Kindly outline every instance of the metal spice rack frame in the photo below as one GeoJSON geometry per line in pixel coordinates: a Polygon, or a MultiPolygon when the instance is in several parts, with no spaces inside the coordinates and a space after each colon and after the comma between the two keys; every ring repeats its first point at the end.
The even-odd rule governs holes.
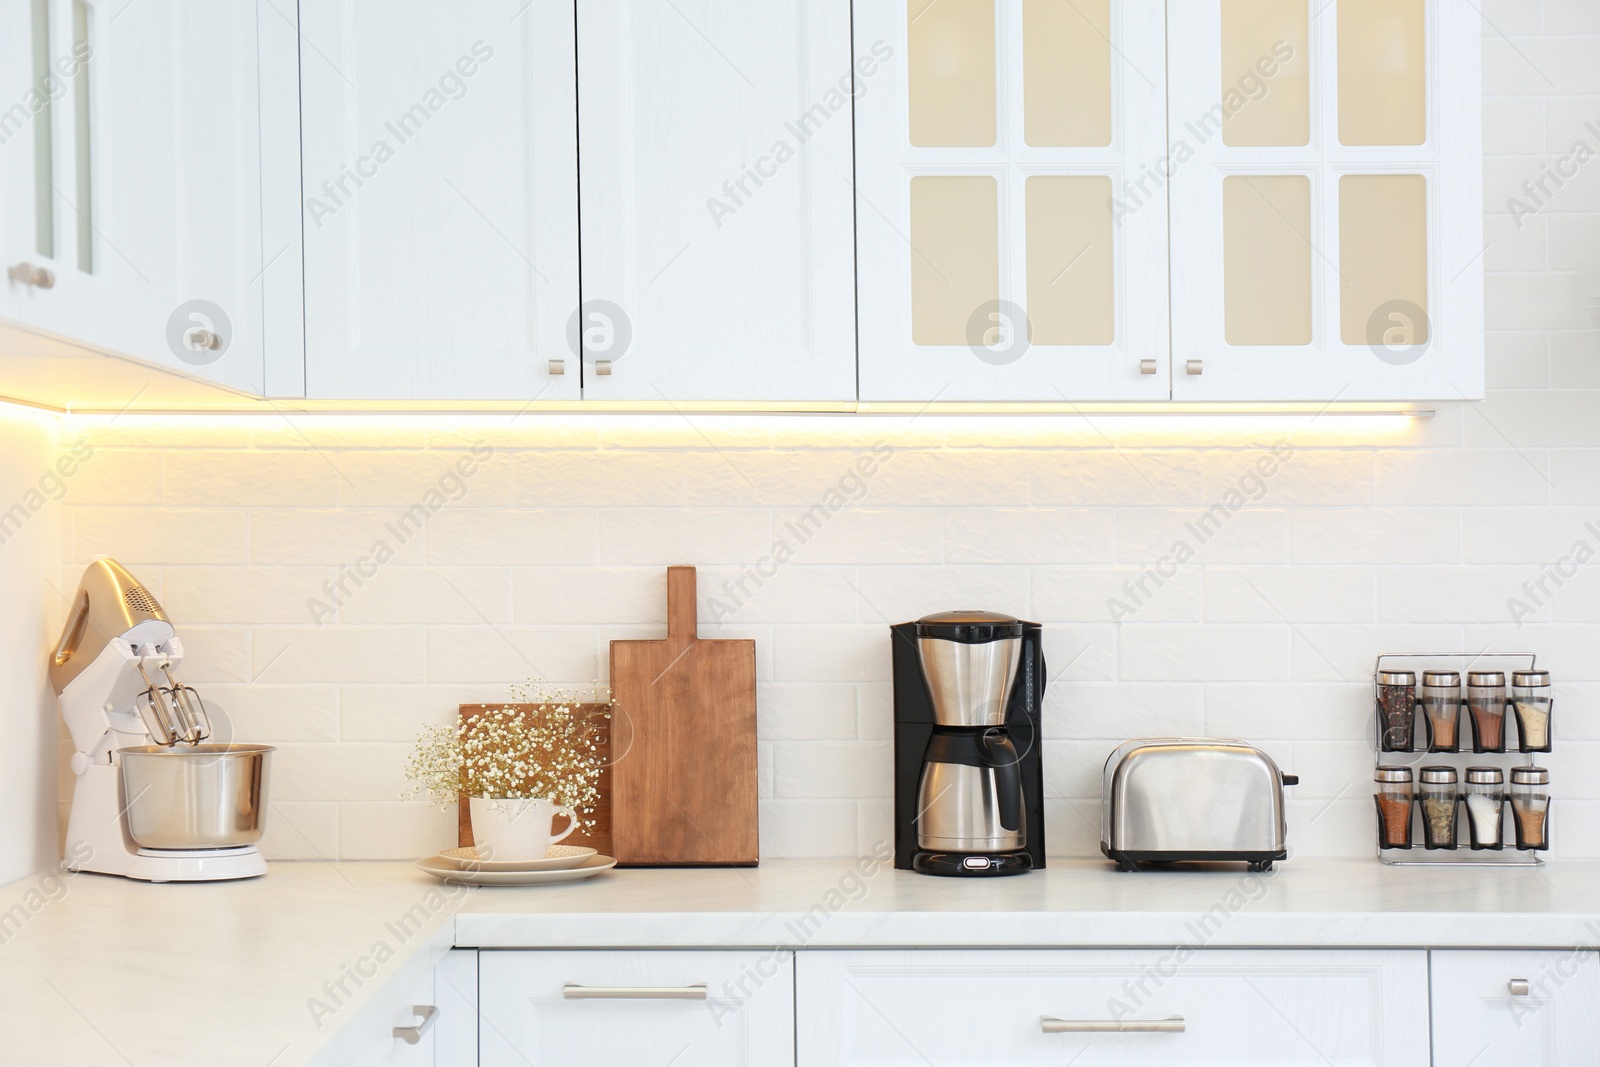
{"type": "MultiPolygon", "coordinates": [[[[1385,751],[1382,744],[1383,724],[1378,714],[1378,676],[1384,669],[1407,669],[1415,671],[1420,681],[1423,671],[1431,669],[1455,669],[1464,679],[1469,669],[1483,660],[1525,660],[1527,670],[1536,669],[1536,655],[1532,653],[1385,653],[1377,657],[1373,674],[1373,741],[1376,764],[1419,766],[1423,764],[1460,761],[1463,781],[1466,764],[1499,766],[1508,773],[1515,766],[1536,766],[1536,758],[1544,753],[1526,753],[1511,749],[1508,742],[1506,752],[1473,753],[1462,740],[1460,752],[1429,752],[1426,745],[1416,747],[1410,752],[1385,751]]],[[[1502,850],[1475,850],[1461,844],[1455,849],[1427,850],[1419,844],[1408,850],[1378,848],[1378,860],[1386,865],[1421,867],[1504,867],[1537,868],[1545,865],[1537,852],[1524,852],[1511,845],[1502,850]]],[[[1466,723],[1458,725],[1458,738],[1464,738],[1466,723]]],[[[1550,840],[1549,812],[1547,808],[1546,841],[1550,840]]]]}

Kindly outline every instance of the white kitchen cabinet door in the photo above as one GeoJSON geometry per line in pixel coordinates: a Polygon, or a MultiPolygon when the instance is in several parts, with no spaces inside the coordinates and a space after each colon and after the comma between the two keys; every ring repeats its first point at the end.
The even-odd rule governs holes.
{"type": "Polygon", "coordinates": [[[865,401],[989,401],[1165,400],[1168,396],[1167,203],[1155,174],[1165,145],[1166,43],[1163,0],[857,0],[854,47],[875,66],[860,75],[856,139],[861,399],[865,401]]]}
{"type": "Polygon", "coordinates": [[[794,1063],[793,953],[777,950],[761,952],[691,951],[480,951],[481,1067],[610,1067],[617,1064],[693,1065],[697,1067],[791,1067],[794,1063]]]}
{"type": "MultiPolygon", "coordinates": [[[[276,160],[282,130],[272,122],[283,97],[278,77],[293,46],[293,14],[274,14],[265,0],[225,0],[196,4],[173,0],[6,0],[7,116],[0,128],[0,174],[9,208],[0,230],[0,255],[8,273],[2,312],[24,327],[257,395],[264,391],[269,293],[299,290],[298,230],[264,214],[264,200],[284,189],[276,160]],[[13,97],[20,61],[26,89],[13,97]]],[[[299,345],[298,329],[273,329],[271,343],[299,345]]]]}
{"type": "Polygon", "coordinates": [[[1427,955],[1422,951],[1218,950],[1176,948],[1164,950],[806,951],[797,962],[798,1059],[802,1067],[1041,1063],[1078,1065],[1168,1063],[1280,1067],[1338,1064],[1342,1067],[1420,1067],[1429,1057],[1427,955]],[[1123,1032],[1103,1032],[1111,1022],[1125,1025],[1123,1032]]]}
{"type": "Polygon", "coordinates": [[[852,223],[850,1],[837,0],[578,0],[584,398],[603,401],[841,402],[856,397],[854,263],[852,223]]]}
{"type": "Polygon", "coordinates": [[[1482,398],[1484,366],[1482,255],[1481,15],[1470,5],[1433,0],[1189,0],[1169,6],[1170,65],[1169,147],[1175,400],[1369,401],[1482,398]]]}
{"type": "Polygon", "coordinates": [[[1591,949],[1557,951],[1433,951],[1432,956],[1433,1067],[1559,1067],[1600,1063],[1600,963],[1591,949]]]}
{"type": "Polygon", "coordinates": [[[434,1002],[440,1014],[434,1034],[434,1067],[479,1067],[478,973],[478,949],[452,949],[434,969],[434,1002]]]}
{"type": "Polygon", "coordinates": [[[565,331],[577,308],[577,230],[573,15],[571,3],[492,0],[447,4],[426,0],[354,0],[303,5],[301,47],[306,298],[306,392],[316,399],[493,400],[577,399],[581,380],[565,331]]]}

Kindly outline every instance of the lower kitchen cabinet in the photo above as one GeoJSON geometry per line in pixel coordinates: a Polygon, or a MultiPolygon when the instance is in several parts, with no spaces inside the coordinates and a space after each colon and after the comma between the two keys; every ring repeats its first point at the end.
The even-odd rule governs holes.
{"type": "Polygon", "coordinates": [[[1098,950],[806,951],[796,966],[799,1064],[804,1067],[946,1063],[1072,1063],[1077,1065],[1151,1063],[1291,1065],[1336,1063],[1344,1067],[1416,1067],[1429,1062],[1428,961],[1425,951],[1174,950],[1098,950]]]}
{"type": "Polygon", "coordinates": [[[1506,950],[1453,950],[1432,952],[1433,1067],[1500,1067],[1556,1067],[1600,1063],[1600,962],[1591,949],[1544,951],[1506,950]]]}
{"type": "Polygon", "coordinates": [[[481,1067],[578,1067],[582,1065],[649,1064],[712,1067],[789,1067],[794,1064],[794,956],[786,951],[486,951],[479,952],[481,1067]]]}

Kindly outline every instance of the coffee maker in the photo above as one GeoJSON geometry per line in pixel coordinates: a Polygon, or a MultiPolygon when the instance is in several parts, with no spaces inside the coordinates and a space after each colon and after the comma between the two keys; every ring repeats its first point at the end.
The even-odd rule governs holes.
{"type": "Polygon", "coordinates": [[[924,873],[953,876],[991,876],[1021,873],[1046,866],[1040,726],[1046,675],[1039,625],[994,612],[965,610],[939,613],[891,627],[895,709],[895,867],[924,873]]]}

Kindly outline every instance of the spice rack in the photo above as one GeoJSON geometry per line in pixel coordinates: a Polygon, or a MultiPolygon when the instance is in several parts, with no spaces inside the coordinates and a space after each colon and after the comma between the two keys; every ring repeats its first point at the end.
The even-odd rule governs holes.
{"type": "MultiPolygon", "coordinates": [[[[1379,655],[1375,663],[1372,737],[1376,765],[1410,767],[1418,780],[1423,765],[1454,766],[1465,790],[1467,766],[1499,767],[1508,781],[1514,768],[1535,767],[1543,752],[1523,752],[1511,742],[1513,716],[1507,714],[1501,728],[1506,752],[1475,752],[1467,738],[1470,732],[1465,710],[1455,727],[1460,751],[1430,751],[1428,742],[1415,743],[1418,735],[1431,739],[1433,726],[1420,721],[1413,725],[1413,751],[1393,751],[1384,749],[1385,720],[1382,711],[1380,676],[1386,670],[1414,671],[1419,679],[1429,670],[1452,670],[1465,677],[1470,670],[1478,669],[1537,670],[1536,657],[1534,653],[1392,653],[1379,655]]],[[[1501,850],[1470,848],[1469,815],[1457,811],[1456,849],[1425,849],[1426,826],[1414,837],[1411,849],[1378,847],[1378,861],[1391,866],[1519,867],[1534,868],[1545,865],[1538,852],[1517,849],[1515,837],[1501,850]]],[[[1542,830],[1547,848],[1550,840],[1549,812],[1547,807],[1542,830]]],[[[1380,810],[1374,814],[1379,821],[1381,840],[1383,816],[1380,810]]],[[[1421,822],[1426,817],[1419,812],[1412,817],[1421,822]]],[[[1512,813],[1513,832],[1516,816],[1512,813]]]]}

